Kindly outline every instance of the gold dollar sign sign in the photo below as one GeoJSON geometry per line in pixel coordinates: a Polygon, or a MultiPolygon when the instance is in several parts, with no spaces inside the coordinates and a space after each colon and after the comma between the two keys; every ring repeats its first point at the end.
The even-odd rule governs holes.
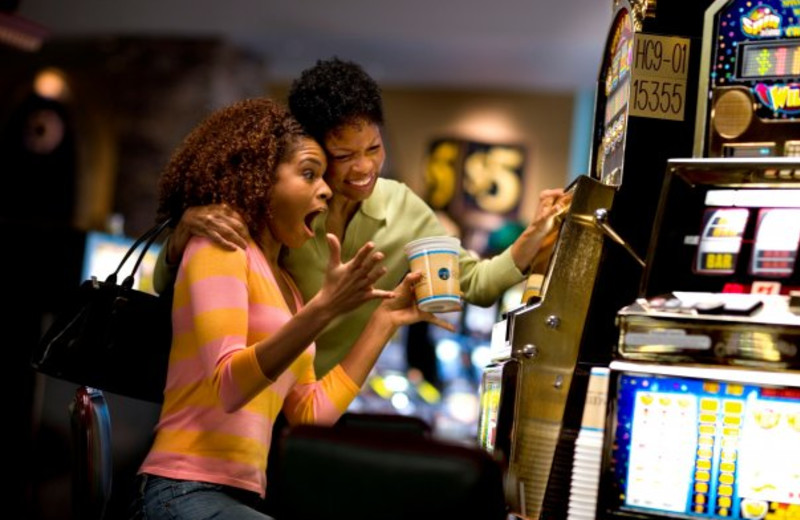
{"type": "Polygon", "coordinates": [[[523,159],[522,153],[517,149],[500,146],[494,146],[485,151],[478,151],[470,155],[466,160],[464,166],[465,173],[464,188],[475,200],[478,206],[485,211],[495,213],[505,213],[513,209],[519,200],[521,187],[519,178],[515,171],[522,165],[523,159]]]}
{"type": "Polygon", "coordinates": [[[458,147],[457,143],[450,141],[443,141],[435,146],[430,154],[426,170],[426,181],[428,189],[429,204],[434,208],[441,208],[447,205],[454,196],[456,181],[456,173],[455,164],[458,154],[458,147]]]}

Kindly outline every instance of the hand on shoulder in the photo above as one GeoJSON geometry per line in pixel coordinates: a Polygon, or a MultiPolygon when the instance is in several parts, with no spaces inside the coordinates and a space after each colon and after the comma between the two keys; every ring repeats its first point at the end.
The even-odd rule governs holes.
{"type": "Polygon", "coordinates": [[[213,204],[205,206],[191,207],[185,210],[168,244],[168,263],[173,264],[178,262],[189,240],[193,236],[207,237],[224,249],[231,250],[238,248],[245,249],[249,238],[249,231],[243,219],[236,211],[226,204],[213,204]]]}

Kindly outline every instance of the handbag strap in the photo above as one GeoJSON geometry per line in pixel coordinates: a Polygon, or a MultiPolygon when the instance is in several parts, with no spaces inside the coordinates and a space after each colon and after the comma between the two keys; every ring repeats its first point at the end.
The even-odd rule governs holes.
{"type": "Polygon", "coordinates": [[[107,277],[106,282],[116,284],[118,274],[128,259],[137,248],[144,242],[144,246],[139,255],[129,275],[122,282],[123,286],[129,288],[133,287],[134,276],[150,247],[167,226],[171,224],[172,220],[169,219],[157,224],[140,236],[126,252],[115,271],[107,277]]]}

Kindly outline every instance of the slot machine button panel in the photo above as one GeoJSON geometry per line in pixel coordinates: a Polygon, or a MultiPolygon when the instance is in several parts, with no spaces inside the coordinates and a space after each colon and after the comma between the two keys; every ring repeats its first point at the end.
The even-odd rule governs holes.
{"type": "Polygon", "coordinates": [[[800,141],[796,140],[785,141],[784,148],[784,155],[790,157],[800,157],[800,141]]]}

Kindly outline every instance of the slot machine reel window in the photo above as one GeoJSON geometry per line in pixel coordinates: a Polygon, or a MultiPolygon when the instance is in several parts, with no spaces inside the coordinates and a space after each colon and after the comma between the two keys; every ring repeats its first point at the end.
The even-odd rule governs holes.
{"type": "Polygon", "coordinates": [[[704,222],[695,264],[695,272],[702,274],[734,274],[749,213],[748,209],[740,208],[708,208],[704,214],[704,222]]]}
{"type": "Polygon", "coordinates": [[[621,184],[624,155],[625,132],[627,123],[633,44],[633,35],[630,12],[622,8],[613,24],[611,34],[604,58],[600,87],[602,94],[601,101],[604,105],[602,127],[598,129],[598,141],[596,153],[596,177],[606,184],[617,186],[621,184]]]}
{"type": "Polygon", "coordinates": [[[797,492],[800,481],[800,387],[726,382],[721,380],[617,372],[614,421],[610,446],[610,474],[612,509],[645,514],[649,517],[718,519],[727,518],[797,518],[800,513],[800,497],[797,492]]]}
{"type": "Polygon", "coordinates": [[[795,267],[800,239],[800,209],[793,209],[781,208],[779,209],[762,209],[759,213],[756,235],[750,266],[750,273],[759,276],[781,278],[790,277],[795,267]]]}
{"type": "Polygon", "coordinates": [[[752,190],[710,190],[706,195],[706,203],[708,207],[704,210],[700,236],[692,272],[702,275],[737,275],[743,283],[748,278],[762,278],[783,279],[793,277],[797,264],[798,250],[800,246],[800,190],[752,190]],[[741,254],[746,255],[745,262],[740,264],[741,254]]]}

